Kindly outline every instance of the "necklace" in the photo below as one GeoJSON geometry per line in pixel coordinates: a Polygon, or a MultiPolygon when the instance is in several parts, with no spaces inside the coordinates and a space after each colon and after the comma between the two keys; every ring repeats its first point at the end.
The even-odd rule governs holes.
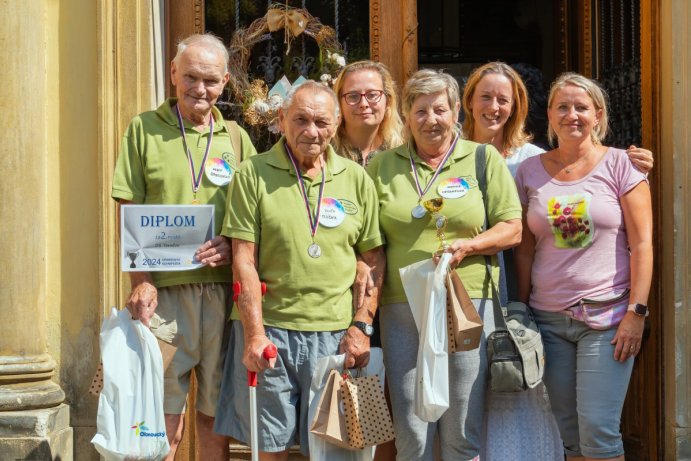
{"type": "Polygon", "coordinates": [[[563,162],[562,162],[561,158],[557,158],[562,170],[567,174],[570,174],[573,170],[574,172],[575,167],[589,157],[592,152],[593,151],[589,151],[589,152],[578,159],[574,162],[568,165],[567,165],[563,162]]]}

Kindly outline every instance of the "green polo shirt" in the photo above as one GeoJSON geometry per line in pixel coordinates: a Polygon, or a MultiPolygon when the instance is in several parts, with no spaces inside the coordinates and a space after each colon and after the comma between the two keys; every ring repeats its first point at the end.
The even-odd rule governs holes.
{"type": "MultiPolygon", "coordinates": [[[[410,158],[411,154],[423,191],[434,174],[434,169],[423,161],[406,144],[397,148],[378,154],[366,168],[373,180],[378,193],[380,225],[386,239],[387,269],[381,301],[382,305],[407,301],[399,273],[400,268],[430,258],[439,245],[434,221],[428,212],[422,219],[412,218],[411,211],[420,201],[411,169],[410,158]]],[[[423,197],[423,201],[440,196],[440,187],[447,186],[447,191],[460,191],[450,186],[462,184],[466,192],[458,198],[445,198],[441,213],[449,219],[445,233],[447,242],[451,244],[456,239],[470,239],[481,232],[484,221],[484,207],[475,172],[475,150],[477,143],[460,140],[434,183],[423,197]]],[[[490,226],[502,221],[521,218],[521,207],[514,182],[503,158],[493,146],[487,146],[488,213],[490,226]]],[[[485,275],[485,261],[483,256],[471,256],[464,259],[457,270],[470,296],[476,298],[491,297],[485,275]]],[[[498,266],[494,260],[495,280],[498,280],[498,266]]]]}
{"type": "MultiPolygon", "coordinates": [[[[191,204],[193,200],[192,178],[177,119],[173,108],[178,99],[170,98],[155,110],[146,112],[134,117],[124,134],[114,174],[111,196],[115,199],[127,200],[139,204],[191,204]]],[[[241,129],[242,152],[235,152],[231,145],[229,132],[220,112],[215,106],[212,110],[214,121],[214,132],[207,162],[213,159],[225,159],[235,173],[241,161],[257,153],[247,133],[241,129]]],[[[191,283],[216,282],[229,282],[232,278],[231,266],[227,265],[216,268],[205,267],[191,271],[151,272],[156,287],[163,287],[191,283]]],[[[215,205],[215,235],[220,232],[224,216],[228,186],[216,186],[203,173],[200,187],[197,193],[199,203],[215,205]]],[[[187,142],[194,164],[195,172],[199,172],[209,136],[209,127],[201,133],[185,121],[185,131],[187,142]]]]}
{"type": "MultiPolygon", "coordinates": [[[[308,248],[312,242],[308,215],[295,172],[284,148],[284,137],[268,151],[253,157],[242,165],[231,186],[225,224],[222,233],[232,238],[252,242],[258,246],[258,272],[260,279],[268,285],[263,304],[264,325],[299,331],[330,331],[348,328],[353,317],[351,288],[355,275],[356,255],[381,246],[384,242],[379,229],[376,192],[371,180],[360,166],[335,154],[332,148],[328,146],[326,174],[322,203],[331,203],[332,210],[335,198],[344,210],[340,215],[341,223],[335,227],[326,227],[322,218],[314,240],[322,249],[321,257],[313,258],[308,255],[308,248]]],[[[311,212],[316,208],[322,176],[320,172],[312,179],[302,174],[311,212]]],[[[232,318],[239,319],[238,311],[233,309],[232,318]]]]}

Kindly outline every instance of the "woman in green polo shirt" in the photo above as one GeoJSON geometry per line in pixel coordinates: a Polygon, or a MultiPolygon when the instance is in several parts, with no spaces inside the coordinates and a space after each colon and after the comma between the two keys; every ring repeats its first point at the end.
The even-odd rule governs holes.
{"type": "MultiPolygon", "coordinates": [[[[498,151],[492,146],[487,146],[486,155],[488,229],[484,231],[485,209],[475,173],[475,151],[478,144],[461,139],[458,118],[460,99],[458,84],[452,76],[443,72],[422,69],[413,75],[403,89],[402,108],[407,138],[407,144],[373,157],[367,168],[377,188],[380,211],[380,226],[386,239],[387,271],[381,301],[381,333],[393,412],[398,459],[433,460],[433,438],[440,436],[442,459],[473,459],[479,457],[487,372],[485,340],[478,350],[449,354],[450,407],[436,423],[423,422],[414,413],[414,384],[419,335],[399,275],[400,268],[431,257],[439,245],[433,220],[422,204],[429,199],[443,198],[442,213],[447,219],[446,237],[451,242],[452,266],[458,273],[484,321],[487,334],[493,326],[491,293],[483,255],[493,255],[520,242],[521,230],[521,208],[511,175],[498,151]]],[[[492,257],[497,274],[499,268],[492,257]]]]}

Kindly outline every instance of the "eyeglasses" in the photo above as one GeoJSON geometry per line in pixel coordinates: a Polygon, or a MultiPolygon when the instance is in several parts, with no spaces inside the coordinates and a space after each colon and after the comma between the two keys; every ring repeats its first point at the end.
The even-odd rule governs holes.
{"type": "Polygon", "coordinates": [[[342,95],[342,97],[348,105],[356,105],[360,102],[363,96],[370,103],[375,103],[380,101],[382,96],[385,92],[382,90],[369,90],[363,93],[353,92],[349,92],[342,95]]]}

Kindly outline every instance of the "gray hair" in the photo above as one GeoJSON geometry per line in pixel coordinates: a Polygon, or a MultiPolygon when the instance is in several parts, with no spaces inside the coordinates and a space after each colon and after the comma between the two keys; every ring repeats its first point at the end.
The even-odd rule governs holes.
{"type": "Polygon", "coordinates": [[[340,111],[339,107],[338,98],[335,92],[327,85],[313,80],[306,80],[297,86],[291,87],[281,105],[281,109],[286,112],[292,104],[295,96],[297,92],[302,90],[314,92],[323,92],[329,95],[333,101],[334,109],[334,118],[338,119],[340,115],[340,111]]]}
{"type": "Polygon", "coordinates": [[[402,93],[402,113],[405,118],[408,119],[411,108],[415,100],[420,96],[434,94],[442,91],[446,91],[450,109],[454,110],[460,102],[460,93],[459,86],[455,78],[442,70],[422,69],[416,72],[409,78],[404,87],[402,93]]]}
{"type": "MultiPolygon", "coordinates": [[[[551,85],[547,105],[550,110],[557,92],[567,86],[575,86],[584,90],[591,99],[596,110],[602,111],[598,124],[594,126],[591,132],[591,138],[594,144],[601,144],[608,132],[608,122],[607,95],[597,82],[593,80],[576,73],[571,72],[562,73],[551,85]]],[[[554,145],[554,140],[556,136],[555,132],[549,123],[548,128],[548,139],[551,145],[554,145]]]]}
{"type": "Polygon", "coordinates": [[[229,55],[228,50],[221,40],[213,34],[207,33],[203,34],[195,34],[188,37],[179,42],[177,46],[177,52],[173,60],[176,64],[186,48],[192,46],[202,46],[211,51],[216,51],[223,57],[224,67],[224,73],[228,71],[228,67],[229,55]]]}

